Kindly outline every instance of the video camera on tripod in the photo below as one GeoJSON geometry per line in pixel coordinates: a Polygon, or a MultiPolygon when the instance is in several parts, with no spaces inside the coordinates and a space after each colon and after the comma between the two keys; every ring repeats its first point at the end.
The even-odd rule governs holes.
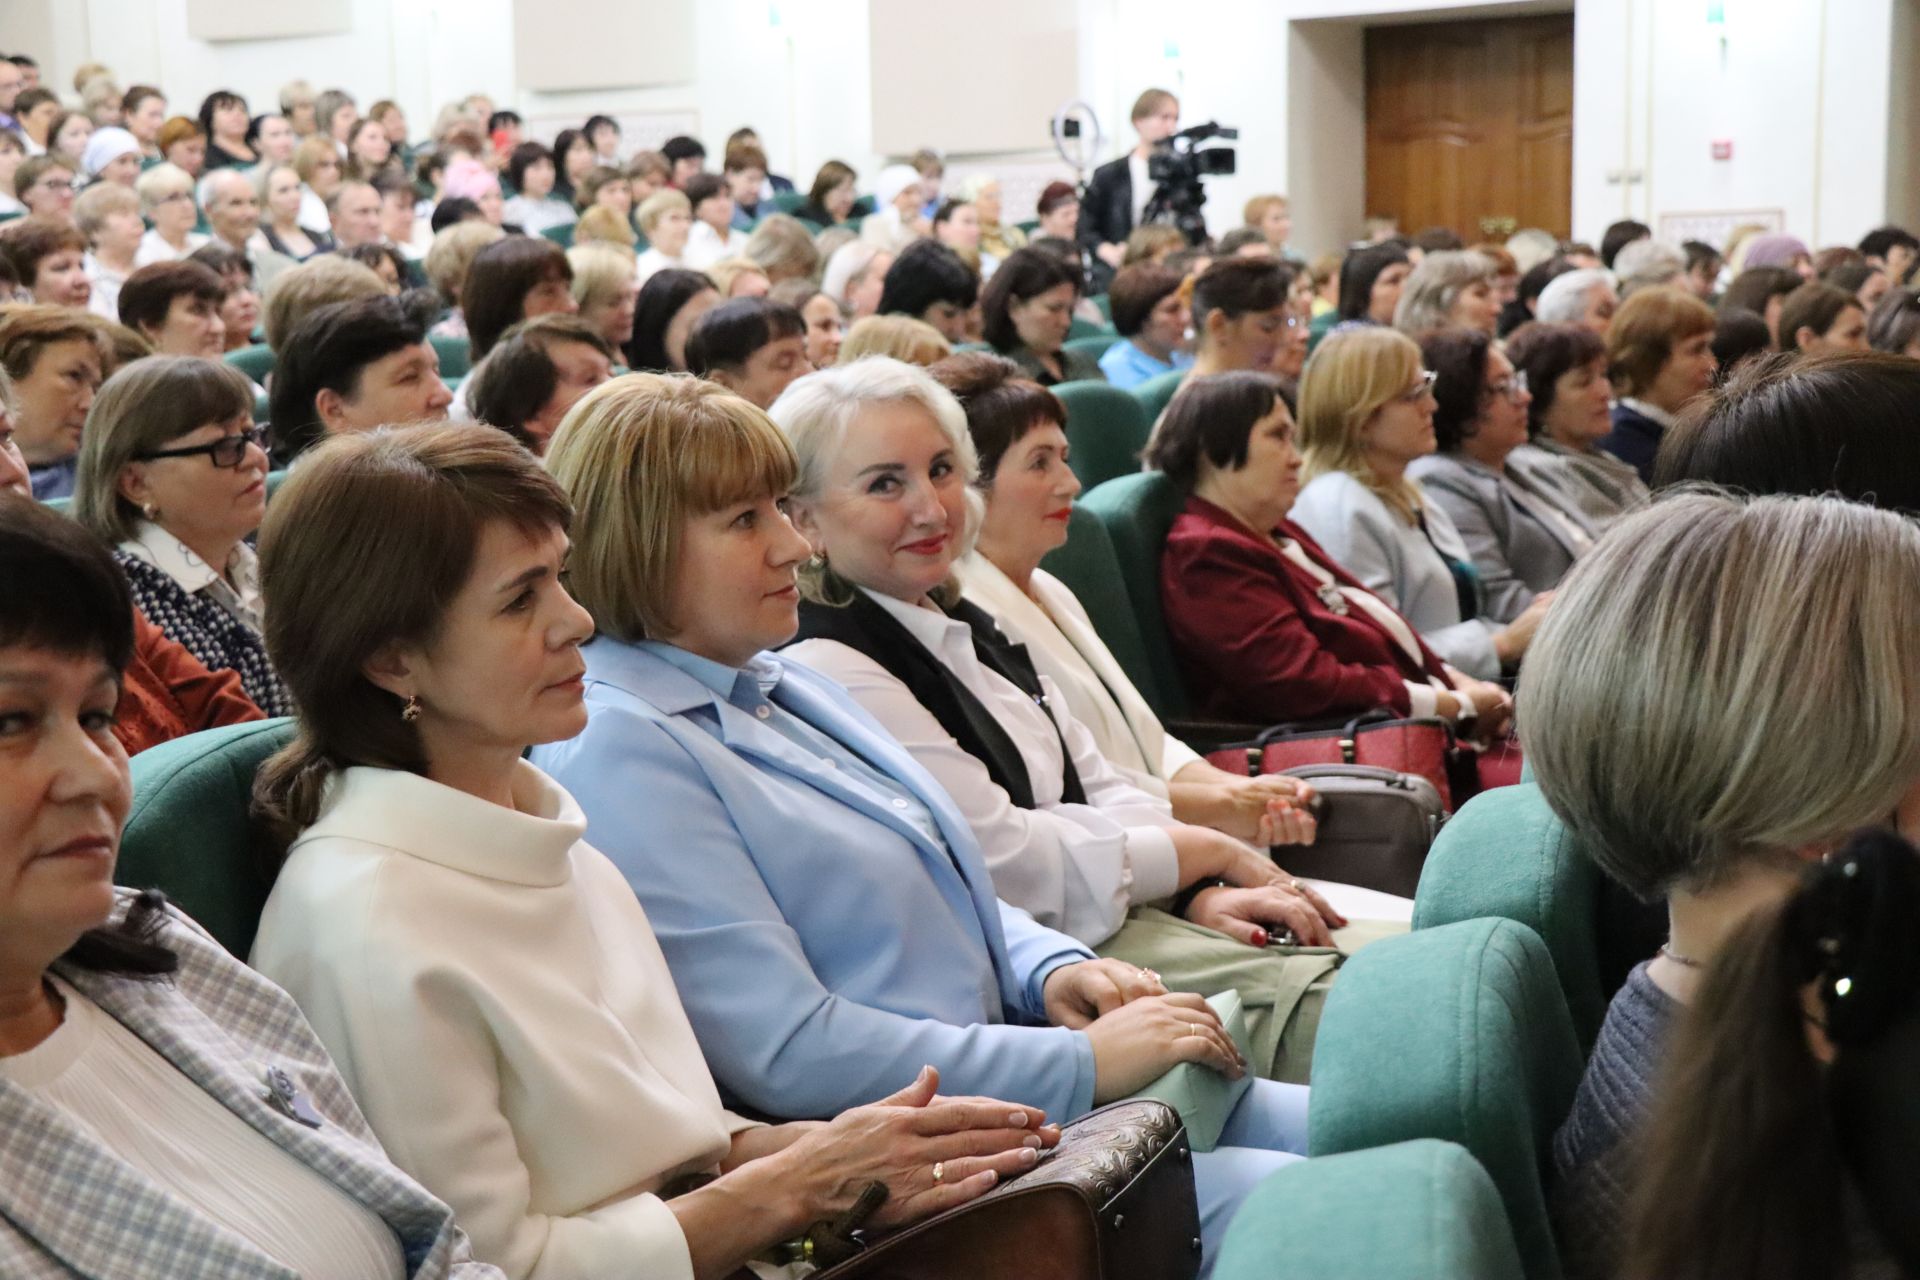
{"type": "Polygon", "coordinates": [[[1201,244],[1207,235],[1202,209],[1206,199],[1203,182],[1208,177],[1236,173],[1236,150],[1231,147],[1202,145],[1213,140],[1237,141],[1240,131],[1211,121],[1179,131],[1157,147],[1148,159],[1148,176],[1156,187],[1143,212],[1142,224],[1161,223],[1173,226],[1185,235],[1190,244],[1201,244]]]}

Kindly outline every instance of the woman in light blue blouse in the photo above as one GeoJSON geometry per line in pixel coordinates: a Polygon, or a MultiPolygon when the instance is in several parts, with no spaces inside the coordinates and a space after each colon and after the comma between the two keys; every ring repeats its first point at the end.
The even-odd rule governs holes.
{"type": "MultiPolygon", "coordinates": [[[[1198,1062],[1237,1079],[1245,1067],[1218,1019],[1199,996],[1166,993],[1156,975],[1091,953],[996,899],[982,854],[949,796],[835,683],[770,651],[797,630],[796,570],[810,549],[783,514],[796,463],[784,437],[763,413],[710,383],[638,373],[601,386],[578,403],[553,439],[547,462],[577,508],[569,585],[594,616],[598,637],[586,648],[588,729],[576,739],[536,750],[535,760],[574,795],[645,905],[722,1094],[782,1118],[817,1116],[882,1095],[925,1062],[938,1067],[947,1088],[1039,1106],[1062,1122],[1136,1091],[1180,1062],[1198,1062]]],[[[1305,1147],[1306,1089],[1254,1080],[1230,1115],[1218,1148],[1194,1160],[1204,1236],[1210,1251],[1248,1189],[1305,1147]]]]}

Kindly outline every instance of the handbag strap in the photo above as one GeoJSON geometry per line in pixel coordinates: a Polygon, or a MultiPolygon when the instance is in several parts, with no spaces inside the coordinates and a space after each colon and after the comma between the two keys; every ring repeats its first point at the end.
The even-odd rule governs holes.
{"type": "Polygon", "coordinates": [[[1470,563],[1459,560],[1440,548],[1429,527],[1424,509],[1415,511],[1416,523],[1429,544],[1453,576],[1460,616],[1463,621],[1475,619],[1481,615],[1479,571],[1470,563]]]}

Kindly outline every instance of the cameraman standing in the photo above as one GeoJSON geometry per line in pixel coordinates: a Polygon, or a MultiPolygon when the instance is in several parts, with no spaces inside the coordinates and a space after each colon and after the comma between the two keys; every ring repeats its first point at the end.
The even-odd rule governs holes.
{"type": "Polygon", "coordinates": [[[1102,292],[1121,263],[1126,239],[1140,219],[1156,185],[1149,179],[1149,157],[1178,130],[1179,101],[1171,92],[1153,87],[1142,93],[1135,101],[1130,118],[1139,140],[1127,155],[1097,167],[1085,190],[1077,235],[1080,245],[1094,256],[1094,292],[1102,292]]]}

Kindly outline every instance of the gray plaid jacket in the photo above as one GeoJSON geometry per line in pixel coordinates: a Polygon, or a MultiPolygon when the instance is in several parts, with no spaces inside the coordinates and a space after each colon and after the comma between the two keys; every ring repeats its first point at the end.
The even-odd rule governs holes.
{"type": "MultiPolygon", "coordinates": [[[[451,1210],[389,1162],[320,1043],[289,996],[231,956],[186,917],[174,912],[161,938],[181,959],[172,980],[142,981],[56,965],[56,972],[262,1134],[324,1176],[393,1227],[413,1280],[500,1280],[498,1269],[471,1261],[466,1237],[454,1224],[451,1210]],[[290,1109],[316,1112],[322,1124],[315,1129],[270,1104],[269,1072],[278,1068],[300,1098],[290,1109]]],[[[24,1280],[193,1277],[197,1280],[295,1280],[295,1273],[179,1200],[105,1148],[59,1110],[0,1080],[0,1276],[24,1280]]]]}

